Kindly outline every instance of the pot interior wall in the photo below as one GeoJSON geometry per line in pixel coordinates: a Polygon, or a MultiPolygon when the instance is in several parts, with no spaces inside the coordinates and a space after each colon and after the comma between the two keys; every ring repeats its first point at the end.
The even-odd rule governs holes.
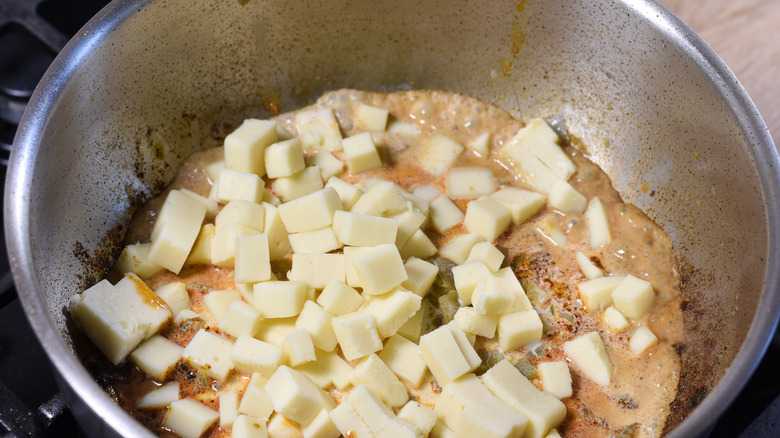
{"type": "Polygon", "coordinates": [[[721,377],[742,343],[756,310],[765,277],[767,250],[767,213],[753,154],[735,115],[688,53],[675,46],[672,38],[642,18],[644,4],[634,9],[608,1],[578,2],[540,0],[490,2],[490,8],[465,1],[418,1],[373,2],[321,0],[307,2],[164,0],[110,5],[98,26],[85,29],[72,44],[71,59],[52,74],[67,78],[48,118],[44,120],[30,190],[34,262],[47,306],[66,343],[69,339],[63,310],[69,296],[95,281],[116,253],[132,208],[171,180],[178,164],[193,151],[214,145],[246,116],[265,117],[276,102],[284,112],[314,100],[323,90],[344,87],[379,90],[408,87],[449,89],[492,101],[520,117],[564,115],[570,132],[583,139],[591,158],[605,169],[627,201],[637,204],[668,231],[677,245],[687,300],[688,368],[702,370],[686,397],[701,397],[721,377]]]}

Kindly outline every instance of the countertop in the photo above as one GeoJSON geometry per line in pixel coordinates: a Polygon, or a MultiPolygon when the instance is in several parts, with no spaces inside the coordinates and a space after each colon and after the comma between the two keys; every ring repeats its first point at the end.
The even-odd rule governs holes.
{"type": "Polygon", "coordinates": [[[702,37],[725,62],[738,78],[759,110],[773,137],[776,145],[780,146],[780,0],[660,0],[661,3],[677,15],[702,37]]]}

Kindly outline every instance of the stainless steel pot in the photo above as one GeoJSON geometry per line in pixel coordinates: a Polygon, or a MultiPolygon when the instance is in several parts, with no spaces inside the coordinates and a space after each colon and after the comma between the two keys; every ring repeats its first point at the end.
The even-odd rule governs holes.
{"type": "Polygon", "coordinates": [[[574,2],[560,0],[496,1],[478,5],[462,0],[367,2],[344,0],[282,1],[117,0],[100,12],[61,52],[35,92],[16,138],[6,187],[5,226],[13,272],[27,315],[55,367],[75,413],[90,435],[142,436],[148,433],[101,390],[76,357],[64,310],[68,297],[96,280],[116,253],[133,208],[170,181],[178,164],[193,151],[217,144],[216,139],[247,116],[267,117],[264,105],[279,101],[284,111],[311,101],[324,90],[347,87],[377,90],[402,87],[449,89],[493,101],[520,117],[563,115],[571,132],[584,140],[590,157],[605,169],[626,200],[641,207],[670,233],[678,251],[687,302],[684,383],[672,410],[673,436],[690,437],[707,429],[740,390],[761,357],[777,323],[780,302],[778,156],[767,129],[748,96],[722,61],[682,22],[653,1],[605,0],[574,2]]]}

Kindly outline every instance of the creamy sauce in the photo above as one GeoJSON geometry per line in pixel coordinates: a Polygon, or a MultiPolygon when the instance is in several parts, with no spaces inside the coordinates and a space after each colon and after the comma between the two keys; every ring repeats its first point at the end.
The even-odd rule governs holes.
{"type": "MultiPolygon", "coordinates": [[[[512,227],[494,243],[509,250],[507,260],[522,281],[535,283],[543,292],[533,301],[547,328],[540,344],[504,353],[513,362],[525,357],[531,364],[552,361],[567,361],[560,348],[563,342],[595,330],[604,341],[615,370],[610,386],[604,389],[580,373],[571,363],[574,396],[563,399],[569,413],[558,429],[563,436],[604,436],[635,431],[635,436],[660,436],[677,390],[681,362],[673,346],[683,341],[679,277],[669,237],[637,208],[623,203],[606,175],[572,145],[563,148],[579,168],[569,182],[588,199],[598,195],[608,212],[613,242],[594,250],[590,249],[587,225],[583,214],[564,214],[547,207],[522,226],[512,227]],[[637,357],[627,348],[631,328],[620,332],[607,328],[599,311],[589,312],[579,299],[576,285],[584,280],[574,256],[579,249],[608,274],[632,275],[652,283],[657,299],[651,311],[635,323],[645,324],[659,337],[659,344],[637,357]],[[547,217],[558,222],[568,238],[565,250],[556,246],[536,229],[547,217]]],[[[491,150],[498,150],[524,125],[496,106],[456,94],[434,91],[416,91],[385,94],[343,90],[325,94],[314,106],[334,108],[345,138],[358,132],[353,123],[355,112],[361,103],[388,109],[394,119],[413,122],[421,131],[420,140],[438,131],[466,146],[486,131],[491,133],[491,150]]],[[[182,280],[187,286],[195,311],[205,316],[205,321],[167,326],[160,334],[184,347],[200,327],[220,332],[203,305],[202,297],[211,290],[235,289],[231,270],[212,266],[186,266],[178,276],[166,271],[146,281],[152,289],[169,282],[182,280]]],[[[357,175],[343,174],[339,177],[351,183],[370,176],[390,180],[408,191],[425,184],[433,184],[446,194],[445,177],[435,178],[420,169],[415,161],[415,140],[404,140],[386,132],[374,135],[386,167],[357,175]]],[[[217,410],[219,391],[230,389],[243,392],[249,377],[233,371],[226,383],[205,378],[182,363],[168,379],[181,382],[181,397],[192,397],[217,410]]],[[[165,410],[139,411],[134,407],[139,398],[163,382],[153,382],[135,368],[129,378],[113,384],[118,400],[127,409],[161,435],[170,434],[159,425],[165,410]]],[[[194,155],[181,169],[170,189],[185,187],[207,196],[211,186],[203,168],[223,156],[221,147],[194,155]]],[[[452,167],[489,166],[500,185],[528,188],[518,177],[493,158],[486,159],[467,149],[452,167]]],[[[125,243],[147,242],[156,212],[168,191],[141,207],[132,223],[125,243]]],[[[431,378],[419,388],[408,389],[422,403],[433,406],[439,391],[431,378]]],[[[429,226],[425,231],[438,247],[465,231],[462,224],[442,235],[429,226]]],[[[279,124],[296,136],[293,113],[278,115],[279,124]]],[[[483,351],[497,348],[496,341],[478,338],[476,346],[483,351]]],[[[215,426],[205,435],[218,436],[230,433],[215,426]]],[[[337,401],[347,395],[332,388],[331,393],[337,401]]],[[[465,212],[467,199],[455,202],[465,212]]],[[[541,388],[539,379],[532,380],[541,388]]]]}

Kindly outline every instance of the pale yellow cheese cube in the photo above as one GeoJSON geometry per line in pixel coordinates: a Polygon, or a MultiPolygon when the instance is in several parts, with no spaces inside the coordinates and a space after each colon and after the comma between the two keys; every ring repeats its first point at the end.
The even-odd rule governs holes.
{"type": "Polygon", "coordinates": [[[343,359],[335,352],[328,352],[317,350],[316,352],[316,362],[321,366],[325,373],[329,376],[332,383],[338,390],[343,390],[351,384],[351,376],[353,371],[353,367],[343,359]]]}
{"type": "Polygon", "coordinates": [[[334,176],[327,179],[326,187],[330,187],[336,190],[341,200],[342,206],[344,210],[350,211],[359,198],[363,195],[363,190],[334,176]]]}
{"type": "Polygon", "coordinates": [[[548,204],[552,207],[564,213],[583,213],[587,204],[587,198],[580,193],[566,181],[559,180],[554,182],[548,195],[548,204]]]}
{"type": "Polygon", "coordinates": [[[338,316],[357,311],[363,302],[363,297],[354,289],[346,284],[342,281],[335,279],[331,279],[324,288],[321,294],[317,297],[316,302],[321,305],[323,309],[334,316],[338,316]]]}
{"type": "Polygon", "coordinates": [[[149,259],[149,252],[151,248],[151,243],[138,243],[125,246],[120,255],[115,266],[118,272],[122,274],[133,273],[143,279],[149,278],[162,271],[164,268],[149,259]]]}
{"type": "Polygon", "coordinates": [[[447,175],[447,195],[453,199],[476,198],[481,196],[490,195],[496,191],[496,184],[494,176],[491,170],[487,168],[459,168],[455,169],[450,169],[447,175]]]}
{"type": "Polygon", "coordinates": [[[502,360],[481,376],[482,383],[498,398],[528,418],[528,424],[524,437],[529,438],[542,438],[553,428],[560,424],[566,416],[566,406],[554,395],[541,391],[515,368],[508,360],[502,360]]]}
{"type": "Polygon", "coordinates": [[[447,258],[457,264],[463,264],[467,259],[474,245],[477,243],[485,240],[485,238],[476,233],[468,233],[457,236],[438,249],[439,254],[443,257],[447,258]]]}
{"type": "Polygon", "coordinates": [[[157,215],[151,238],[151,244],[148,255],[150,261],[176,274],[180,271],[188,255],[194,244],[206,215],[206,206],[177,190],[171,190],[157,215]]]}
{"type": "Polygon", "coordinates": [[[436,177],[441,176],[455,161],[464,149],[463,146],[445,135],[440,133],[436,133],[420,141],[416,151],[416,162],[426,171],[436,177]]]}
{"type": "Polygon", "coordinates": [[[590,237],[590,246],[594,249],[604,245],[611,241],[611,234],[609,222],[605,207],[599,198],[595,197],[591,199],[585,212],[585,216],[588,226],[590,237]]]}
{"type": "Polygon", "coordinates": [[[543,326],[540,318],[534,309],[523,311],[503,314],[498,316],[497,327],[499,346],[505,351],[516,349],[541,340],[543,326]]]}
{"type": "Polygon", "coordinates": [[[381,132],[385,131],[388,119],[389,113],[387,109],[361,104],[356,113],[355,125],[357,129],[372,132],[381,132]]]}
{"type": "Polygon", "coordinates": [[[154,389],[145,394],[137,403],[136,407],[140,409],[156,409],[165,408],[173,402],[180,399],[180,386],[178,382],[171,382],[154,389]]]}
{"type": "Polygon", "coordinates": [[[505,257],[504,253],[497,248],[490,242],[477,242],[472,248],[467,258],[466,262],[477,260],[481,261],[491,272],[496,272],[501,266],[505,257]]]}
{"type": "Polygon", "coordinates": [[[408,291],[397,289],[380,295],[370,297],[362,310],[373,316],[380,337],[384,339],[395,334],[400,327],[413,316],[421,307],[421,297],[408,291]]]}
{"type": "Polygon", "coordinates": [[[573,394],[572,389],[572,380],[567,362],[562,361],[546,362],[540,363],[537,367],[541,380],[543,390],[552,394],[560,399],[569,397],[573,394]]]}
{"type": "Polygon", "coordinates": [[[332,224],[334,215],[337,210],[341,210],[341,202],[337,191],[329,186],[315,192],[283,204],[278,207],[278,212],[286,230],[290,233],[295,233],[309,231],[321,228],[332,224]]]}
{"type": "Polygon", "coordinates": [[[330,418],[328,409],[322,409],[310,423],[302,426],[302,432],[305,438],[337,438],[342,436],[330,418]]]}
{"type": "Polygon", "coordinates": [[[514,302],[506,313],[520,311],[531,310],[533,307],[523,288],[511,267],[505,267],[500,269],[493,274],[499,281],[500,286],[512,291],[515,297],[514,302]]]}
{"type": "Polygon", "coordinates": [[[275,121],[252,119],[247,119],[235,130],[226,136],[224,143],[225,166],[230,169],[256,174],[262,177],[265,173],[264,152],[265,148],[277,140],[277,125],[275,121]]]}
{"type": "Polygon", "coordinates": [[[491,273],[488,267],[481,261],[476,260],[454,266],[451,271],[453,276],[454,283],[460,302],[464,305],[468,305],[472,303],[472,295],[479,281],[486,277],[490,276],[491,273]]]}
{"type": "Polygon", "coordinates": [[[185,262],[187,264],[212,264],[211,259],[211,244],[215,231],[215,224],[207,223],[202,226],[197,238],[189,255],[185,262]]]}
{"type": "Polygon", "coordinates": [[[419,347],[423,359],[438,383],[442,386],[459,377],[474,370],[482,361],[458,325],[451,323],[442,326],[420,337],[419,347]]]}
{"type": "Polygon", "coordinates": [[[191,301],[188,292],[184,283],[178,282],[172,282],[161,285],[155,290],[155,294],[164,300],[170,309],[173,315],[176,315],[183,310],[191,308],[191,301]]]}
{"type": "Polygon", "coordinates": [[[382,164],[378,151],[370,133],[366,132],[343,139],[342,143],[348,166],[351,173],[355,174],[369,170],[380,168],[382,164]]]}
{"type": "Polygon", "coordinates": [[[342,149],[342,138],[338,122],[334,116],[333,111],[329,108],[324,109],[310,110],[297,112],[295,116],[295,124],[297,128],[302,145],[306,151],[320,151],[322,150],[335,151],[342,149]]]}
{"type": "Polygon", "coordinates": [[[406,338],[418,344],[422,329],[422,323],[425,312],[425,309],[421,307],[408,321],[398,329],[397,334],[406,338]]]}
{"type": "Polygon", "coordinates": [[[639,325],[630,336],[629,345],[630,350],[636,355],[640,355],[652,347],[658,344],[659,340],[657,336],[645,325],[639,325]]]}
{"type": "Polygon", "coordinates": [[[171,316],[171,311],[162,299],[153,293],[143,281],[134,274],[128,274],[114,286],[106,280],[99,282],[82,293],[72,296],[69,306],[70,313],[80,328],[112,363],[117,364],[121,361],[144,340],[154,335],[171,316]]]}
{"type": "Polygon", "coordinates": [[[278,142],[268,146],[265,150],[265,161],[266,171],[268,178],[277,178],[290,176],[304,169],[305,165],[302,146],[300,140],[296,139],[291,139],[278,142]]]}
{"type": "Polygon", "coordinates": [[[580,283],[577,286],[580,297],[586,307],[591,311],[599,310],[611,305],[613,301],[612,294],[613,290],[626,278],[622,276],[611,276],[607,277],[600,277],[580,283]]]}
{"type": "Polygon", "coordinates": [[[263,232],[264,218],[264,210],[263,205],[258,203],[244,200],[231,200],[220,210],[215,219],[215,225],[216,229],[220,229],[224,226],[230,223],[238,224],[255,229],[259,232],[263,232]]]}
{"type": "Polygon", "coordinates": [[[369,255],[373,251],[374,247],[343,247],[343,253],[345,265],[345,279],[347,284],[352,287],[362,287],[360,280],[354,268],[353,260],[359,258],[369,255]]]}
{"type": "Polygon", "coordinates": [[[549,433],[546,436],[545,434],[545,438],[562,438],[560,434],[557,430],[558,429],[551,429],[549,433]]]}
{"type": "Polygon", "coordinates": [[[304,303],[307,299],[309,286],[305,283],[300,281],[268,281],[254,284],[254,306],[259,309],[264,318],[280,318],[291,317],[299,314],[303,308],[304,303]]]}
{"type": "Polygon", "coordinates": [[[226,167],[225,159],[219,159],[205,166],[204,170],[211,184],[214,185],[219,176],[219,172],[226,167]]]}
{"type": "Polygon", "coordinates": [[[372,390],[364,385],[357,385],[349,394],[342,403],[330,412],[331,419],[336,427],[343,435],[348,436],[350,430],[356,436],[374,436],[382,438],[418,438],[418,431],[410,424],[394,415],[392,410],[386,406],[372,390]]]}
{"type": "Polygon", "coordinates": [[[375,354],[370,354],[362,359],[353,370],[352,375],[352,383],[357,386],[362,384],[372,389],[374,393],[378,395],[381,400],[391,408],[399,407],[406,403],[409,398],[404,385],[387,365],[375,354]]]}
{"type": "Polygon", "coordinates": [[[272,415],[267,424],[267,430],[269,438],[303,438],[303,435],[298,424],[280,414],[275,412],[272,415]]]}
{"type": "Polygon", "coordinates": [[[411,210],[415,209],[427,217],[429,213],[429,207],[430,209],[429,201],[418,196],[414,194],[401,189],[399,189],[404,198],[406,198],[413,205],[408,206],[406,210],[411,210]]]}
{"type": "Polygon", "coordinates": [[[415,401],[411,400],[405,404],[398,413],[398,418],[403,420],[411,424],[417,428],[422,436],[428,436],[436,423],[437,418],[435,412],[430,408],[415,401]]]}
{"type": "Polygon", "coordinates": [[[303,363],[312,361],[316,359],[314,347],[311,336],[307,330],[303,329],[299,329],[286,336],[282,341],[282,348],[285,353],[290,365],[294,367],[303,363]]]}
{"type": "Polygon", "coordinates": [[[434,425],[431,431],[430,436],[433,438],[455,438],[456,436],[455,432],[450,428],[439,418],[434,425]]]}
{"type": "Polygon", "coordinates": [[[365,356],[380,350],[383,348],[382,342],[379,336],[373,316],[365,312],[354,312],[333,318],[332,322],[332,326],[339,345],[346,359],[351,361],[365,356]]]}
{"type": "Polygon", "coordinates": [[[268,237],[264,234],[259,234],[255,235],[239,237],[236,240],[236,253],[234,261],[235,269],[234,273],[236,282],[245,283],[254,283],[271,279],[270,255],[268,237]]]}
{"type": "Polygon", "coordinates": [[[387,218],[343,211],[335,211],[333,218],[333,230],[341,243],[345,245],[354,246],[375,246],[383,244],[395,244],[398,230],[398,223],[396,220],[387,218]]]}
{"type": "Polygon", "coordinates": [[[215,411],[190,398],[178,400],[171,403],[162,421],[162,426],[172,431],[183,438],[198,438],[213,424],[218,420],[219,414],[215,411]]]}
{"type": "Polygon", "coordinates": [[[215,322],[220,320],[224,315],[231,304],[235,301],[241,299],[241,294],[236,290],[216,290],[210,292],[203,297],[203,303],[207,310],[214,320],[215,322]]]}
{"type": "Polygon", "coordinates": [[[224,391],[219,394],[219,424],[221,428],[225,429],[232,426],[239,414],[238,412],[240,400],[237,391],[224,391]]]}
{"type": "Polygon", "coordinates": [[[263,341],[280,347],[283,339],[292,332],[296,330],[295,324],[297,317],[288,317],[290,318],[265,319],[261,325],[260,330],[255,334],[255,338],[259,339],[263,341]]]}
{"type": "Polygon", "coordinates": [[[564,352],[569,359],[581,370],[584,375],[598,384],[605,387],[609,386],[613,372],[613,366],[607,352],[603,341],[597,332],[591,332],[564,343],[563,348],[564,352]]]}
{"type": "MultiPolygon", "coordinates": [[[[406,198],[401,190],[391,182],[377,179],[365,191],[354,204],[350,210],[351,212],[376,216],[388,216],[405,211],[409,206],[410,201],[406,198]]],[[[365,180],[360,182],[366,182],[365,180]]]]}
{"type": "MultiPolygon", "coordinates": [[[[246,416],[246,415],[260,419],[267,420],[270,416],[274,409],[269,394],[267,394],[264,388],[268,381],[267,377],[259,373],[253,373],[239,404],[239,414],[246,416]]],[[[235,421],[239,421],[240,415],[235,421]]]]}
{"type": "Polygon", "coordinates": [[[231,438],[267,438],[268,436],[266,422],[254,417],[242,414],[237,417],[231,428],[231,438]]]}
{"type": "Polygon", "coordinates": [[[237,240],[241,237],[251,236],[261,234],[257,230],[243,225],[230,223],[216,230],[211,240],[211,251],[210,255],[211,263],[221,267],[231,268],[235,268],[235,258],[237,250],[237,240]]]}
{"type": "Polygon", "coordinates": [[[413,140],[420,135],[420,130],[415,124],[411,122],[407,122],[399,120],[392,120],[389,124],[387,129],[388,133],[405,140],[413,140]]]}
{"type": "Polygon", "coordinates": [[[225,381],[229,372],[233,369],[233,364],[230,358],[231,351],[233,347],[233,342],[219,335],[209,332],[204,329],[200,329],[195,335],[184,349],[182,355],[184,361],[194,368],[198,369],[204,372],[208,375],[220,381],[225,381]]]}
{"type": "Polygon", "coordinates": [[[497,315],[485,315],[478,313],[473,307],[465,306],[459,308],[454,315],[454,320],[463,331],[467,334],[471,334],[481,336],[488,338],[493,338],[496,331],[498,319],[497,315]]]}
{"type": "Polygon", "coordinates": [[[257,174],[232,170],[227,168],[221,170],[218,178],[215,184],[215,197],[221,203],[225,204],[232,200],[244,200],[256,203],[261,203],[266,191],[263,179],[257,174]]]}
{"type": "Polygon", "coordinates": [[[296,321],[295,326],[296,329],[305,329],[310,335],[314,346],[321,350],[330,352],[334,350],[338,342],[333,326],[333,315],[329,313],[316,303],[312,301],[306,301],[300,314],[296,321]]]}
{"type": "Polygon", "coordinates": [[[484,158],[489,157],[490,151],[490,132],[484,132],[468,144],[468,148],[475,152],[480,156],[484,158]]]}
{"type": "Polygon", "coordinates": [[[218,322],[218,327],[224,332],[234,337],[244,336],[253,336],[259,329],[262,319],[260,311],[252,305],[241,300],[237,300],[232,302],[222,317],[218,322]]]}
{"type": "Polygon", "coordinates": [[[500,190],[492,194],[491,197],[504,207],[509,210],[512,216],[512,220],[515,225],[520,225],[540,211],[546,205],[546,198],[542,195],[538,193],[512,187],[505,187],[500,190]]]}
{"type": "Polygon", "coordinates": [[[424,232],[421,229],[417,229],[412,235],[404,244],[402,248],[399,251],[403,259],[408,259],[412,257],[423,258],[427,258],[432,256],[437,252],[437,248],[424,232]]]}
{"type": "Polygon", "coordinates": [[[393,244],[383,244],[375,247],[364,255],[352,259],[351,262],[364,293],[375,295],[384,293],[398,286],[408,278],[403,262],[397,247],[393,244]]]}
{"type": "Polygon", "coordinates": [[[603,271],[592,262],[585,254],[578,250],[575,255],[578,266],[587,279],[591,280],[605,276],[604,275],[603,271]]]}
{"type": "Polygon", "coordinates": [[[279,260],[285,257],[291,252],[291,248],[288,236],[288,232],[283,223],[278,211],[278,207],[272,205],[268,203],[263,203],[265,220],[264,221],[264,234],[267,236],[269,244],[269,256],[271,261],[279,260]]]}
{"type": "Polygon", "coordinates": [[[467,209],[464,220],[464,224],[469,233],[475,233],[490,241],[494,240],[502,234],[509,226],[512,220],[510,212],[500,204],[488,196],[484,196],[476,200],[470,201],[467,205],[467,209]]]}
{"type": "Polygon", "coordinates": [[[265,391],[270,397],[274,410],[288,418],[301,424],[309,424],[323,407],[324,402],[320,390],[311,380],[301,373],[285,365],[281,365],[268,380],[264,387],[265,391]]]}
{"type": "Polygon", "coordinates": [[[629,326],[629,322],[623,315],[620,311],[613,306],[609,306],[604,312],[603,317],[607,326],[615,330],[623,330],[629,326]]]}
{"type": "Polygon", "coordinates": [[[655,299],[655,294],[651,283],[628,274],[612,292],[612,298],[615,306],[626,318],[636,319],[640,318],[648,312],[653,306],[655,299]]]}
{"type": "Polygon", "coordinates": [[[180,191],[201,203],[205,206],[207,211],[206,215],[206,219],[210,220],[214,219],[217,213],[219,208],[219,204],[217,200],[203,196],[190,190],[182,188],[180,191]]]}
{"type": "Polygon", "coordinates": [[[395,375],[417,388],[421,386],[427,374],[428,367],[422,357],[419,346],[413,342],[399,335],[393,335],[387,341],[384,347],[378,354],[379,357],[395,375]]]}
{"type": "Polygon", "coordinates": [[[427,295],[439,272],[438,267],[434,264],[416,257],[409,257],[406,261],[404,265],[407,275],[407,279],[402,283],[402,287],[422,297],[427,295]]]}
{"type": "Polygon", "coordinates": [[[343,254],[304,254],[298,253],[292,255],[292,268],[288,275],[288,280],[304,282],[314,289],[319,290],[323,289],[327,283],[333,279],[341,281],[345,281],[347,274],[346,256],[343,254]]]}
{"type": "Polygon", "coordinates": [[[515,302],[518,295],[516,291],[517,285],[507,276],[496,274],[490,274],[479,278],[472,294],[471,299],[471,303],[477,312],[486,315],[497,315],[510,312],[514,309],[512,307],[515,302]]]}
{"type": "Polygon", "coordinates": [[[328,151],[321,151],[305,158],[305,161],[308,166],[315,166],[320,169],[322,180],[327,182],[330,178],[341,174],[344,170],[344,165],[341,160],[336,157],[328,151]]]}
{"type": "Polygon", "coordinates": [[[443,234],[463,222],[465,215],[456,204],[455,204],[445,195],[441,195],[430,203],[430,220],[436,230],[443,234]]]}
{"type": "Polygon", "coordinates": [[[390,219],[394,220],[397,224],[397,228],[396,238],[394,243],[401,249],[414,233],[420,229],[427,221],[427,215],[418,208],[414,206],[408,206],[410,207],[401,212],[391,215],[390,219]]]}
{"type": "Polygon", "coordinates": [[[507,156],[526,173],[530,183],[536,188],[546,193],[549,191],[551,180],[560,180],[567,181],[576,170],[576,166],[557,144],[558,136],[543,119],[534,119],[507,142],[502,151],[507,156]],[[542,175],[543,172],[551,175],[542,175]],[[531,165],[529,163],[539,163],[531,165]]]}
{"type": "Polygon", "coordinates": [[[154,335],[139,345],[130,355],[133,362],[143,371],[155,379],[161,381],[165,379],[182,357],[183,348],[171,341],[160,335],[154,335]]]}
{"type": "Polygon", "coordinates": [[[324,186],[319,168],[315,166],[309,166],[292,175],[275,179],[272,183],[272,189],[277,196],[284,202],[288,202],[322,189],[324,186]]]}
{"type": "Polygon", "coordinates": [[[342,245],[337,236],[334,232],[332,226],[327,226],[313,230],[297,233],[293,233],[288,236],[290,244],[294,253],[313,254],[323,254],[342,247],[342,245]]]}

